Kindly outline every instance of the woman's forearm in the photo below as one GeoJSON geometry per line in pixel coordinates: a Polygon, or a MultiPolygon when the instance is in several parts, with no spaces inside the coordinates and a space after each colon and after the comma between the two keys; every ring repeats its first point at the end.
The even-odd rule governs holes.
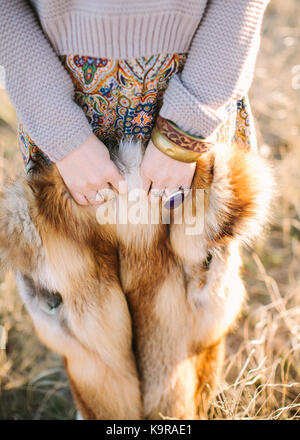
{"type": "Polygon", "coordinates": [[[28,1],[24,0],[0,0],[0,65],[5,68],[6,87],[20,119],[33,140],[53,161],[59,160],[84,142],[91,133],[91,129],[83,112],[73,100],[73,84],[71,79],[42,31],[35,13],[28,1]]]}
{"type": "Polygon", "coordinates": [[[205,14],[195,35],[189,52],[186,64],[181,75],[174,76],[170,82],[169,87],[164,96],[164,104],[160,113],[164,117],[173,121],[183,129],[192,134],[205,137],[209,137],[228,116],[228,106],[232,100],[240,99],[246,95],[251,84],[257,53],[259,48],[262,19],[269,0],[209,0],[205,14]]]}

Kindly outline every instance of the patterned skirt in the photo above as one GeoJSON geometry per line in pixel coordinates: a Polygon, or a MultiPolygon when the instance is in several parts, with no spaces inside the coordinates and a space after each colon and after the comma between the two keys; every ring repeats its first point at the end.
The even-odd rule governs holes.
{"type": "MultiPolygon", "coordinates": [[[[139,140],[145,144],[149,141],[156,117],[161,107],[164,93],[173,74],[179,72],[183,69],[186,59],[186,54],[166,54],[127,60],[113,60],[75,55],[62,56],[61,61],[73,80],[75,88],[74,98],[77,104],[81,106],[91,126],[94,133],[108,148],[116,146],[124,137],[139,140]]],[[[218,131],[218,141],[223,142],[236,141],[246,148],[256,149],[256,139],[252,115],[247,97],[239,101],[231,103],[228,121],[222,125],[218,131]]],[[[41,164],[51,164],[50,160],[45,153],[40,150],[25,130],[20,120],[18,130],[19,144],[27,172],[33,171],[41,164]]]]}

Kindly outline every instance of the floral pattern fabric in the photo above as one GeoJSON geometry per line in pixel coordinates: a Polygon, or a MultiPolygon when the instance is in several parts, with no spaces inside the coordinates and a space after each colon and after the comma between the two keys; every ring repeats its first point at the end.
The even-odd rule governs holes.
{"type": "MultiPolygon", "coordinates": [[[[108,148],[116,147],[122,139],[129,138],[142,141],[146,145],[150,138],[155,122],[163,101],[163,95],[173,74],[178,73],[183,69],[186,59],[186,54],[163,54],[127,60],[115,60],[75,55],[62,56],[61,61],[73,80],[75,89],[74,99],[84,112],[96,136],[105,143],[108,148]]],[[[252,116],[247,98],[240,101],[230,103],[229,119],[218,131],[218,141],[223,142],[235,140],[247,148],[252,148],[255,141],[255,135],[253,128],[252,116]]],[[[27,172],[34,170],[40,164],[50,164],[51,162],[47,155],[41,151],[28,134],[20,121],[18,133],[20,146],[27,172]]]]}

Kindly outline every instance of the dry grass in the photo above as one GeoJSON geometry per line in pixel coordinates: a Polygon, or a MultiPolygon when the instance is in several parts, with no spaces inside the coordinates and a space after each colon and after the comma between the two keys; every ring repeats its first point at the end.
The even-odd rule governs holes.
{"type": "MultiPolygon", "coordinates": [[[[298,141],[300,134],[300,89],[292,88],[293,66],[300,64],[299,50],[300,34],[300,3],[296,0],[272,0],[266,16],[261,50],[256,71],[256,77],[251,92],[252,105],[257,121],[258,136],[262,154],[266,155],[273,161],[278,183],[278,199],[275,207],[272,225],[265,239],[257,242],[254,251],[245,251],[244,275],[248,288],[248,301],[235,332],[228,337],[224,381],[210,411],[210,417],[221,419],[300,419],[299,338],[300,332],[300,192],[299,185],[300,151],[298,141]]],[[[0,350],[0,419],[72,419],[75,413],[62,363],[59,357],[51,353],[41,345],[34,334],[31,322],[17,295],[13,275],[9,273],[0,282],[0,324],[5,327],[8,337],[6,354],[0,350]]],[[[0,90],[0,167],[5,175],[14,176],[21,166],[21,161],[16,148],[15,115],[4,92],[0,90]]]]}

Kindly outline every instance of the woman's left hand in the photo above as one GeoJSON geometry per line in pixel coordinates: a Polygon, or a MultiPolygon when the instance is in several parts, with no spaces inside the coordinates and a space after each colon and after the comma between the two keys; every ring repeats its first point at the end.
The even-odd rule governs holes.
{"type": "Polygon", "coordinates": [[[190,163],[181,162],[169,157],[156,148],[152,141],[150,140],[143,159],[141,167],[141,173],[143,181],[143,189],[148,193],[151,186],[151,190],[166,190],[170,192],[179,189],[180,187],[184,188],[190,188],[193,178],[195,172],[196,162],[190,163]]]}

